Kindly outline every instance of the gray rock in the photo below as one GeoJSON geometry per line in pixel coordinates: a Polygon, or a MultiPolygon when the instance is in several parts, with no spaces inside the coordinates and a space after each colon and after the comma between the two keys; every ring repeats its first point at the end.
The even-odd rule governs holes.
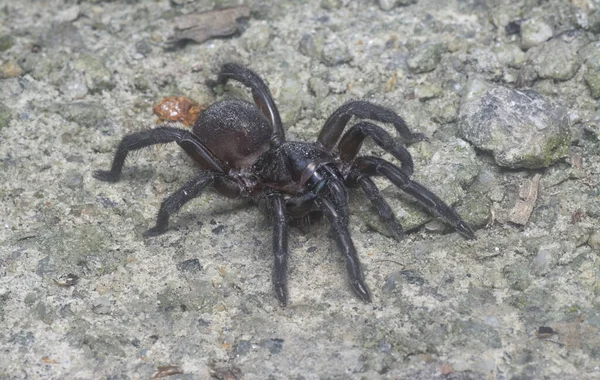
{"type": "Polygon", "coordinates": [[[474,72],[482,74],[489,78],[493,78],[495,79],[500,78],[503,72],[502,62],[498,58],[497,54],[489,48],[478,48],[471,51],[467,59],[474,72]]]}
{"type": "Polygon", "coordinates": [[[597,230],[590,235],[587,241],[587,243],[592,249],[598,253],[600,253],[600,230],[597,230]]]}
{"type": "Polygon", "coordinates": [[[69,103],[55,103],[42,107],[45,111],[58,113],[65,119],[89,128],[96,126],[100,121],[106,117],[106,111],[100,104],[93,102],[71,102],[69,103]]]}
{"type": "Polygon", "coordinates": [[[298,48],[299,52],[303,54],[312,58],[319,58],[323,50],[323,43],[324,45],[323,36],[321,33],[315,33],[313,34],[304,34],[300,39],[298,48]]]}
{"type": "Polygon", "coordinates": [[[480,228],[485,226],[489,222],[491,217],[490,212],[492,205],[492,201],[488,196],[477,191],[469,191],[461,201],[461,204],[456,209],[466,223],[474,228],[480,228]]]}
{"type": "Polygon", "coordinates": [[[264,22],[261,22],[254,24],[244,32],[243,41],[246,49],[250,51],[255,51],[261,49],[263,49],[268,46],[271,38],[271,29],[268,23],[264,22]]]}
{"type": "Polygon", "coordinates": [[[526,50],[542,43],[549,39],[553,36],[553,31],[550,25],[539,19],[533,18],[522,23],[520,28],[521,34],[521,49],[526,50]]]}
{"type": "Polygon", "coordinates": [[[176,266],[177,269],[183,272],[195,273],[199,273],[203,268],[200,262],[197,258],[193,259],[190,259],[177,263],[176,266]]]}
{"type": "Polygon", "coordinates": [[[469,343],[471,344],[475,341],[482,343],[485,347],[494,348],[502,348],[502,343],[499,332],[491,326],[470,320],[471,321],[459,321],[455,323],[452,329],[454,333],[460,334],[463,338],[467,336],[469,337],[469,343]]]}
{"type": "Polygon", "coordinates": [[[60,49],[69,48],[73,51],[81,51],[86,47],[82,36],[72,22],[64,22],[52,26],[52,28],[41,38],[40,44],[50,50],[55,49],[60,49]]]}
{"type": "Polygon", "coordinates": [[[320,6],[324,9],[329,10],[340,9],[343,5],[342,1],[340,0],[321,0],[320,6]]]}
{"type": "Polygon", "coordinates": [[[569,119],[565,109],[554,105],[534,91],[521,91],[498,86],[493,87],[476,79],[470,82],[459,113],[459,134],[478,148],[492,153],[497,164],[504,167],[515,168],[537,168],[548,167],[560,159],[568,156],[570,151],[570,132],[569,119]]]}
{"type": "Polygon", "coordinates": [[[143,39],[138,41],[135,43],[135,49],[137,53],[145,57],[152,53],[152,48],[147,39],[143,39]]]}
{"type": "Polygon", "coordinates": [[[328,66],[336,66],[345,63],[349,62],[353,59],[345,42],[338,37],[333,35],[325,42],[321,55],[321,62],[328,66]]]}
{"type": "Polygon", "coordinates": [[[578,44],[572,41],[568,42],[560,38],[555,38],[538,46],[532,47],[527,53],[528,60],[540,78],[549,78],[557,80],[567,80],[573,77],[581,65],[580,61],[577,56],[578,44]]]}
{"type": "Polygon", "coordinates": [[[284,125],[293,125],[296,123],[300,116],[301,111],[304,105],[304,95],[303,87],[297,79],[289,77],[284,81],[278,101],[282,106],[280,109],[282,121],[283,121],[284,125]]]}
{"type": "Polygon", "coordinates": [[[429,100],[441,96],[443,92],[442,88],[438,84],[432,83],[425,83],[416,86],[414,90],[414,94],[416,98],[422,101],[429,100]]]}
{"type": "Polygon", "coordinates": [[[425,73],[434,70],[441,60],[441,55],[444,49],[444,45],[439,43],[433,43],[420,46],[413,51],[407,62],[409,68],[416,73],[425,73]]]}
{"type": "Polygon", "coordinates": [[[532,272],[538,275],[545,275],[557,265],[559,259],[563,252],[562,248],[560,244],[556,242],[540,246],[536,255],[531,262],[531,266],[532,272]]]}
{"type": "Polygon", "coordinates": [[[0,36],[0,52],[3,52],[11,48],[14,44],[14,37],[8,34],[0,36]]]}
{"type": "Polygon", "coordinates": [[[579,53],[580,58],[585,65],[587,70],[585,71],[584,78],[587,85],[590,90],[592,97],[596,98],[600,98],[600,42],[592,42],[581,49],[579,53]]]}
{"type": "Polygon", "coordinates": [[[388,11],[398,6],[403,6],[417,3],[417,0],[379,0],[378,3],[380,8],[385,11],[388,11]]]}
{"type": "Polygon", "coordinates": [[[531,276],[529,272],[529,268],[522,263],[515,263],[506,266],[503,270],[503,275],[507,282],[510,288],[518,291],[522,291],[526,289],[531,283],[531,276]]]}
{"type": "Polygon", "coordinates": [[[100,92],[104,90],[110,90],[116,86],[112,74],[105,65],[104,59],[92,53],[85,53],[80,56],[74,64],[74,69],[84,73],[85,82],[87,86],[92,93],[96,92],[100,92]]]}
{"type": "Polygon", "coordinates": [[[313,95],[314,95],[318,98],[322,98],[328,95],[329,93],[329,87],[326,82],[322,79],[318,77],[311,77],[308,81],[308,85],[309,89],[313,95]]]}
{"type": "Polygon", "coordinates": [[[85,97],[88,93],[88,89],[85,78],[83,73],[74,70],[69,73],[59,80],[59,84],[58,85],[60,90],[67,98],[74,99],[80,99],[85,97]]]}

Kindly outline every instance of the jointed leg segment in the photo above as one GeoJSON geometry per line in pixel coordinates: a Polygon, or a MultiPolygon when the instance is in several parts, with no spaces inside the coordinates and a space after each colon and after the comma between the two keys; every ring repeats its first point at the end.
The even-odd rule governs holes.
{"type": "Polygon", "coordinates": [[[274,260],[273,281],[275,292],[281,306],[285,306],[288,300],[287,279],[288,246],[287,235],[287,228],[285,204],[283,197],[279,194],[274,194],[267,197],[273,225],[273,246],[274,260]]]}
{"type": "Polygon", "coordinates": [[[176,142],[190,155],[206,169],[223,172],[226,165],[217,158],[190,132],[182,129],[166,126],[163,126],[155,128],[133,133],[126,136],[122,139],[116,151],[110,171],[99,170],[93,171],[93,176],[100,180],[111,182],[116,182],[119,178],[126,158],[129,152],[133,151],[157,144],[176,142]]]}
{"type": "Polygon", "coordinates": [[[144,237],[156,236],[166,232],[168,225],[169,217],[176,212],[186,203],[194,198],[198,197],[205,188],[213,183],[215,178],[215,174],[207,172],[203,172],[189,181],[182,187],[165,199],[162,203],[157,216],[156,225],[148,230],[144,233],[144,237]]]}
{"type": "Polygon", "coordinates": [[[371,302],[371,297],[370,292],[364,281],[364,276],[362,272],[361,265],[354,245],[348,230],[348,216],[340,214],[332,201],[326,198],[317,198],[316,203],[330,223],[332,227],[332,232],[339,248],[342,252],[345,258],[347,270],[351,285],[355,293],[365,302],[371,302]]]}
{"type": "Polygon", "coordinates": [[[364,156],[358,158],[354,161],[353,168],[361,173],[371,176],[378,175],[382,175],[389,179],[392,183],[411,196],[435,215],[439,216],[452,226],[465,237],[472,239],[474,238],[474,232],[451,207],[446,204],[438,197],[428,189],[416,182],[411,180],[401,169],[390,163],[382,159],[371,156],[364,156]]]}
{"type": "Polygon", "coordinates": [[[402,170],[408,175],[413,174],[413,161],[411,155],[405,147],[397,142],[382,128],[372,123],[363,121],[352,126],[342,137],[339,144],[339,151],[342,160],[346,162],[352,162],[356,157],[366,137],[371,137],[375,143],[391,154],[400,161],[402,170]]]}
{"type": "Polygon", "coordinates": [[[404,230],[396,218],[391,208],[385,199],[382,197],[380,192],[375,183],[366,175],[359,175],[356,180],[361,186],[367,197],[377,210],[380,216],[386,224],[396,240],[401,240],[404,236],[404,230]]]}
{"type": "Polygon", "coordinates": [[[370,103],[366,101],[359,100],[357,101],[351,101],[346,103],[333,112],[326,122],[319,135],[317,140],[326,150],[331,150],[339,139],[344,129],[352,116],[363,119],[367,119],[380,122],[393,124],[398,133],[409,143],[423,140],[427,138],[423,134],[411,132],[403,119],[393,111],[381,106],[370,103]]]}

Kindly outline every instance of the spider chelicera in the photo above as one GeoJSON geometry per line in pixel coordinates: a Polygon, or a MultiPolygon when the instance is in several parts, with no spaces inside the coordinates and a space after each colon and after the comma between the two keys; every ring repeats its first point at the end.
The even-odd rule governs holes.
{"type": "Polygon", "coordinates": [[[355,293],[365,302],[371,302],[370,291],[366,285],[357,253],[348,229],[349,215],[347,188],[360,186],[396,239],[401,239],[405,232],[373,181],[372,176],[383,176],[435,215],[440,217],[467,238],[474,238],[474,232],[455,211],[429,190],[409,178],[413,171],[413,161],[407,149],[395,140],[381,127],[367,121],[361,121],[355,124],[341,136],[351,117],[392,124],[407,144],[425,139],[424,135],[411,132],[402,118],[389,109],[361,100],[347,102],[332,113],[321,130],[316,142],[286,141],[281,118],[267,86],[256,73],[235,63],[226,63],[222,68],[216,81],[209,82],[210,86],[223,85],[230,79],[238,81],[251,89],[255,104],[237,99],[224,100],[213,104],[204,111],[195,122],[192,132],[166,125],[126,135],[119,144],[109,171],[96,170],[92,175],[99,180],[114,182],[119,179],[128,152],[157,144],[175,142],[198,163],[201,169],[197,175],[162,202],[155,226],[143,233],[146,237],[159,235],[167,230],[169,217],[209,186],[227,197],[248,199],[263,206],[272,222],[274,261],[273,282],[276,295],[282,307],[288,303],[287,277],[288,255],[287,230],[289,222],[324,215],[331,225],[333,235],[344,257],[351,285],[355,293]],[[368,137],[400,162],[400,167],[375,156],[358,156],[362,143],[368,137]]]}

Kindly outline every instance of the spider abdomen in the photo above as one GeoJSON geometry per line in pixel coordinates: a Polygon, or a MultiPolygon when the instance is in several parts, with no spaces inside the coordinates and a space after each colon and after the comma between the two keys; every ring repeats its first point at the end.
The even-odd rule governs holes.
{"type": "Polygon", "coordinates": [[[229,164],[230,168],[246,168],[252,165],[260,155],[270,149],[270,138],[272,134],[272,128],[266,118],[255,105],[246,101],[236,99],[232,99],[215,103],[206,109],[195,122],[193,132],[214,155],[229,164]]]}

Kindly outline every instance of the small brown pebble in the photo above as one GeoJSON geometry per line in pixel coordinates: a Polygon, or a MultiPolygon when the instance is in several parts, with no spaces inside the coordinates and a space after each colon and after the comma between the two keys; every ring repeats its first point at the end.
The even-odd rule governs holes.
{"type": "Polygon", "coordinates": [[[0,65],[0,79],[15,78],[21,76],[24,72],[22,68],[14,61],[8,61],[0,65]]]}
{"type": "Polygon", "coordinates": [[[153,113],[159,117],[159,122],[170,121],[181,122],[187,126],[192,126],[195,122],[199,115],[206,107],[203,107],[194,102],[189,98],[181,96],[180,97],[172,96],[163,99],[153,107],[153,113]]]}

